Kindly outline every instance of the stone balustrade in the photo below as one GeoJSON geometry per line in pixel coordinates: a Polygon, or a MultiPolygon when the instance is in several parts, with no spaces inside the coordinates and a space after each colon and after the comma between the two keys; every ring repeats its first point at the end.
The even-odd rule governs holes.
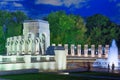
{"type": "MultiPolygon", "coordinates": [[[[109,49],[109,45],[101,46],[103,45],[98,45],[98,47],[94,47],[96,46],[94,44],[89,47],[88,46],[87,44],[83,46],[83,49],[82,46],[80,44],[76,45],[72,44],[70,46],[70,50],[68,47],[69,45],[68,44],[64,44],[64,46],[66,53],[67,56],[73,56],[86,57],[96,57],[101,58],[102,57],[107,58],[108,57],[109,49]],[[89,53],[90,53],[90,54],[89,55],[89,53]]],[[[52,46],[56,46],[56,44],[52,44],[52,46]]],[[[58,46],[62,46],[62,44],[58,44],[58,46]]]]}

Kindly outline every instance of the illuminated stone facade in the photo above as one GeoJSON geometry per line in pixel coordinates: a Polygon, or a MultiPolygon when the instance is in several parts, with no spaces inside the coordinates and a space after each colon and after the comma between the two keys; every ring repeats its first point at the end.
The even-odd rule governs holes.
{"type": "Polygon", "coordinates": [[[7,50],[7,55],[14,55],[29,54],[33,54],[37,55],[38,54],[43,54],[41,55],[45,54],[45,52],[48,46],[50,46],[50,38],[49,23],[47,21],[39,20],[26,20],[28,21],[24,21],[23,26],[23,35],[19,36],[15,36],[13,37],[7,38],[7,42],[6,46],[7,50]]]}
{"type": "Polygon", "coordinates": [[[7,55],[5,56],[0,55],[0,71],[14,70],[27,69],[34,69],[32,68],[39,69],[41,71],[50,71],[65,70],[66,68],[66,52],[65,50],[61,50],[57,49],[53,51],[55,51],[55,55],[45,55],[46,53],[47,48],[50,46],[50,38],[49,23],[47,21],[39,20],[26,20],[28,21],[24,21],[23,26],[23,35],[19,36],[15,36],[13,37],[7,38],[6,47],[7,55]],[[61,59],[62,57],[62,61],[61,59]]]}

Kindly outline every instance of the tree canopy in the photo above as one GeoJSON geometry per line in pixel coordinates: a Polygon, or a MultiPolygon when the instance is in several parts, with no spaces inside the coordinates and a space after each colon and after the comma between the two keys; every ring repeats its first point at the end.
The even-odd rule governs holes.
{"type": "Polygon", "coordinates": [[[48,20],[50,24],[51,38],[51,43],[59,43],[66,44],[64,43],[73,44],[82,44],[86,43],[85,36],[85,32],[86,34],[87,28],[86,29],[85,24],[83,18],[79,16],[71,15],[73,14],[67,15],[64,11],[60,11],[58,12],[54,12],[48,15],[47,20],[48,20]]]}
{"type": "Polygon", "coordinates": [[[28,18],[24,13],[19,11],[13,12],[4,11],[0,11],[0,53],[4,53],[5,51],[5,47],[6,39],[7,37],[11,37],[19,35],[22,35],[22,24],[24,20],[28,19],[28,18]]]}
{"type": "Polygon", "coordinates": [[[109,18],[103,15],[99,14],[94,14],[96,15],[93,15],[87,18],[86,22],[86,26],[88,29],[87,34],[88,38],[89,36],[91,40],[91,44],[96,44],[96,45],[100,44],[105,45],[106,44],[110,44],[113,38],[114,39],[118,41],[116,42],[119,42],[119,38],[118,38],[120,35],[120,27],[117,27],[119,26],[111,21],[110,20],[109,18]]]}

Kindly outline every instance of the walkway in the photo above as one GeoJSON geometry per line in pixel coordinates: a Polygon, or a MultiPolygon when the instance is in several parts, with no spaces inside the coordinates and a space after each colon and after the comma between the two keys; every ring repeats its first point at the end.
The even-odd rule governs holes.
{"type": "MultiPolygon", "coordinates": [[[[105,76],[95,75],[89,74],[91,75],[87,74],[82,74],[82,72],[87,71],[87,68],[80,67],[82,68],[68,70],[63,71],[63,72],[67,72],[71,74],[68,75],[72,76],[83,77],[96,78],[103,80],[104,79],[116,80],[120,80],[120,77],[116,77],[112,76],[114,77],[109,76],[105,76]],[[81,72],[81,74],[79,73],[73,73],[76,72],[81,72]]],[[[104,68],[93,68],[89,71],[98,72],[105,72],[108,73],[106,72],[111,73],[113,72],[108,72],[108,70],[104,68]]],[[[120,74],[120,73],[119,69],[118,71],[114,71],[114,73],[116,73],[120,74]]]]}

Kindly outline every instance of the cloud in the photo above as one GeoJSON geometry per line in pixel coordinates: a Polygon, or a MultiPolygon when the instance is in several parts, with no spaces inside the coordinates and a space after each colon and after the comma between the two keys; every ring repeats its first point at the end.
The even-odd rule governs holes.
{"type": "Polygon", "coordinates": [[[0,1],[1,2],[5,2],[5,1],[8,2],[13,1],[11,2],[16,1],[25,1],[23,0],[4,0],[2,1],[0,1]]]}
{"type": "Polygon", "coordinates": [[[65,6],[70,7],[72,5],[73,5],[78,8],[85,6],[87,4],[88,0],[64,0],[63,3],[65,6]]]}
{"type": "Polygon", "coordinates": [[[36,0],[35,4],[47,4],[56,6],[60,6],[65,5],[63,6],[69,7],[73,5],[77,8],[79,8],[85,6],[88,2],[90,0],[36,0]]]}
{"type": "Polygon", "coordinates": [[[120,7],[120,3],[117,3],[116,6],[119,7],[120,7]]]}
{"type": "Polygon", "coordinates": [[[23,5],[19,3],[14,2],[13,5],[16,7],[23,7],[23,5]]]}
{"type": "Polygon", "coordinates": [[[35,4],[48,4],[56,6],[58,6],[62,5],[61,1],[59,0],[36,0],[35,4]]]}
{"type": "Polygon", "coordinates": [[[7,5],[9,3],[7,2],[0,2],[0,5],[7,5]]]}
{"type": "Polygon", "coordinates": [[[108,0],[111,2],[116,2],[118,0],[108,0]]]}

